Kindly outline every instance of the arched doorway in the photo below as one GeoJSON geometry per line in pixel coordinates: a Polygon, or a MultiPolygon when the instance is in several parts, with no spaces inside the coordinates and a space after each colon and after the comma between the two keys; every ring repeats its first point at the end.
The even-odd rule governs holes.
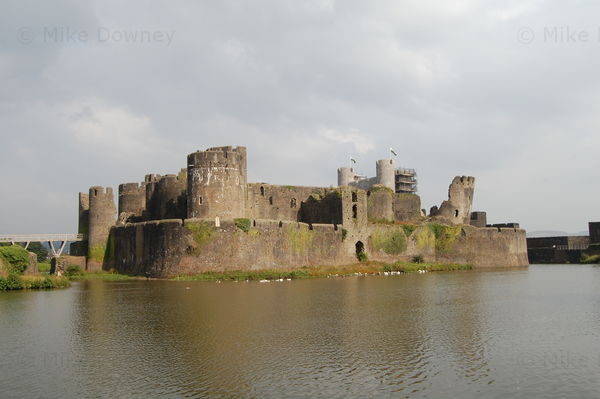
{"type": "Polygon", "coordinates": [[[364,245],[362,241],[357,241],[355,245],[356,256],[359,261],[367,260],[366,259],[366,255],[364,245]]]}

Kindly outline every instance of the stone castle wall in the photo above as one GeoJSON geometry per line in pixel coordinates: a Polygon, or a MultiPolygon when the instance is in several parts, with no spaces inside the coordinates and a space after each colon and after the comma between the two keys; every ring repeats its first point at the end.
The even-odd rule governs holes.
{"type": "MultiPolygon", "coordinates": [[[[350,263],[366,253],[371,260],[386,261],[408,260],[418,255],[429,261],[471,263],[477,267],[522,266],[528,264],[524,231],[517,229],[478,229],[469,226],[475,178],[463,176],[454,178],[449,188],[448,198],[428,221],[442,224],[405,226],[409,223],[421,224],[426,220],[421,214],[421,198],[415,194],[394,193],[395,169],[393,160],[377,161],[377,177],[336,188],[283,186],[260,183],[247,184],[247,156],[245,147],[217,147],[189,154],[187,168],[177,175],[147,175],[143,184],[128,183],[119,186],[118,217],[111,188],[92,187],[87,195],[81,193],[79,201],[79,231],[88,233],[87,254],[89,271],[101,267],[131,274],[159,277],[208,271],[284,268],[350,263]],[[251,229],[241,229],[248,221],[252,221],[251,229]]],[[[339,179],[345,181],[355,178],[350,168],[340,168],[339,179]]]]}
{"type": "Polygon", "coordinates": [[[368,200],[368,217],[369,221],[379,221],[414,222],[421,219],[421,203],[420,198],[417,194],[395,193],[386,187],[379,185],[375,185],[367,192],[368,200]]]}
{"type": "Polygon", "coordinates": [[[272,185],[263,183],[249,183],[248,188],[248,196],[246,212],[246,217],[253,219],[267,219],[279,221],[299,221],[309,223],[322,223],[337,224],[341,223],[341,197],[337,194],[339,190],[319,187],[289,186],[272,185]]]}
{"type": "Polygon", "coordinates": [[[118,272],[143,276],[162,277],[211,271],[254,270],[263,269],[292,269],[304,266],[335,264],[352,261],[352,255],[345,256],[341,253],[342,231],[333,225],[311,225],[295,222],[262,221],[258,220],[252,222],[252,227],[246,232],[236,227],[233,220],[220,220],[220,227],[215,225],[214,220],[198,219],[168,220],[130,224],[113,228],[113,235],[115,239],[114,267],[118,272]]]}
{"type": "Polygon", "coordinates": [[[243,231],[235,225],[234,220],[221,220],[217,227],[214,220],[198,219],[177,219],[137,223],[113,227],[112,234],[114,241],[114,258],[109,260],[116,271],[127,274],[156,277],[167,277],[213,271],[284,269],[294,269],[313,266],[350,264],[357,261],[355,247],[357,242],[362,242],[370,260],[388,262],[409,261],[417,254],[429,262],[446,262],[470,264],[477,268],[523,267],[528,264],[524,229],[475,228],[471,226],[446,226],[440,236],[428,225],[419,226],[414,231],[407,231],[403,225],[371,225],[367,228],[343,232],[346,226],[263,220],[253,220],[249,231],[243,231]]]}

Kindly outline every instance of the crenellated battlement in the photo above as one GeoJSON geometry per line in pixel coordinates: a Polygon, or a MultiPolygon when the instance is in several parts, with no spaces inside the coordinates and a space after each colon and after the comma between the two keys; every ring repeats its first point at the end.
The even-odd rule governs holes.
{"type": "Polygon", "coordinates": [[[474,188],[475,184],[475,177],[469,176],[455,176],[451,184],[452,185],[458,185],[470,188],[474,188]]]}
{"type": "Polygon", "coordinates": [[[135,183],[124,183],[119,185],[118,190],[119,188],[119,194],[139,193],[139,192],[143,190],[145,191],[145,184],[135,183]]]}
{"type": "Polygon", "coordinates": [[[210,148],[204,151],[198,151],[188,155],[188,166],[192,165],[196,167],[219,167],[246,168],[247,160],[246,147],[236,147],[228,146],[226,147],[220,147],[210,148]]]}
{"type": "Polygon", "coordinates": [[[105,198],[109,197],[112,198],[113,196],[113,189],[110,187],[94,186],[89,189],[89,198],[105,198]]]}

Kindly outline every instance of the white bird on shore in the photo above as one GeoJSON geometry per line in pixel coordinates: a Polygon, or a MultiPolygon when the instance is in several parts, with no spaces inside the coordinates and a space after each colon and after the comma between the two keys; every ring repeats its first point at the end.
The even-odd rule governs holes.
{"type": "Polygon", "coordinates": [[[263,279],[263,280],[258,281],[261,283],[267,283],[271,281],[267,279],[263,279]]]}

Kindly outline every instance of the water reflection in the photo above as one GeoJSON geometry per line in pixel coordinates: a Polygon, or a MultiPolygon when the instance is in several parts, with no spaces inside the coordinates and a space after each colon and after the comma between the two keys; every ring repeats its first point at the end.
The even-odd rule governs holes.
{"type": "Polygon", "coordinates": [[[236,397],[363,397],[367,396],[442,397],[514,396],[522,397],[543,391],[547,397],[558,397],[574,389],[589,394],[600,387],[597,377],[600,365],[592,356],[584,362],[580,355],[599,347],[598,320],[600,270],[592,268],[564,269],[532,269],[528,271],[488,273],[471,272],[267,283],[213,283],[157,281],[83,282],[68,290],[0,295],[0,351],[0,384],[10,387],[11,397],[102,397],[109,396],[236,397]],[[36,378],[24,381],[23,369],[36,378]]]}

